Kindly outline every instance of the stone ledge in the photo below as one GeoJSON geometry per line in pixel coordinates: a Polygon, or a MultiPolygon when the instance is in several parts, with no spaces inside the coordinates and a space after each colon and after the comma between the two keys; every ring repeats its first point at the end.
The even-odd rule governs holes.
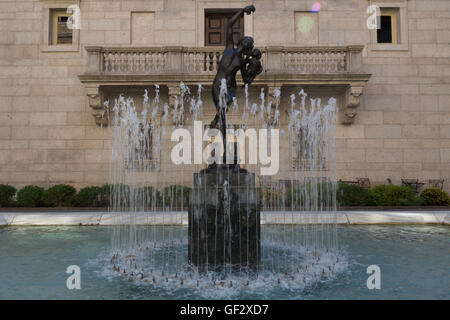
{"type": "MultiPolygon", "coordinates": [[[[331,213],[319,214],[307,214],[296,212],[265,212],[261,213],[261,224],[300,224],[331,223],[335,221],[339,224],[361,225],[382,224],[439,224],[450,225],[450,211],[420,211],[422,212],[404,211],[338,211],[335,217],[331,213]]],[[[0,214],[0,226],[81,226],[127,224],[129,223],[129,215],[124,214],[120,215],[109,212],[75,212],[53,213],[27,213],[5,212],[0,214]]],[[[141,213],[136,215],[136,223],[142,225],[187,225],[188,217],[187,212],[156,212],[149,220],[146,213],[141,213]]]]}

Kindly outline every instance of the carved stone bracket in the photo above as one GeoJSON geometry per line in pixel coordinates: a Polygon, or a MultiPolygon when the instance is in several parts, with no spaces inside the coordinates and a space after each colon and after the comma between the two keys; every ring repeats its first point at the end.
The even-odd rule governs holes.
{"type": "Polygon", "coordinates": [[[363,92],[364,85],[350,85],[350,87],[346,90],[344,98],[343,113],[342,124],[352,124],[357,114],[357,109],[360,104],[360,98],[363,92]]]}
{"type": "Polygon", "coordinates": [[[106,127],[110,124],[106,115],[106,109],[103,103],[103,98],[102,93],[99,85],[95,85],[86,87],[89,104],[92,110],[92,114],[94,118],[97,125],[100,126],[106,127]]]}

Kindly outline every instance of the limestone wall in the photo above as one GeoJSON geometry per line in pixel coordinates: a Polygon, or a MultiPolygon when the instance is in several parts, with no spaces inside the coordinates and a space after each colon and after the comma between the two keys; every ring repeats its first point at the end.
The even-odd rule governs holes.
{"type": "MultiPolygon", "coordinates": [[[[111,143],[110,130],[98,127],[93,120],[86,96],[86,90],[77,77],[85,71],[87,45],[110,46],[144,45],[135,41],[154,31],[148,38],[149,46],[172,45],[203,46],[203,13],[205,8],[235,8],[251,1],[203,0],[83,0],[77,1],[29,0],[1,0],[0,5],[0,183],[9,183],[20,187],[27,184],[50,185],[58,183],[69,183],[78,187],[105,183],[108,178],[108,162],[111,143]],[[58,51],[45,44],[49,8],[64,8],[71,4],[79,4],[81,11],[81,29],[79,33],[79,44],[70,51],[58,51]],[[148,16],[131,15],[131,12],[149,12],[148,16]],[[144,21],[152,21],[153,26],[147,28],[144,21]]],[[[338,163],[339,177],[348,180],[358,177],[369,177],[373,183],[380,183],[389,178],[398,184],[401,178],[417,178],[424,180],[442,178],[446,179],[446,190],[450,188],[450,0],[398,0],[391,3],[405,6],[408,35],[401,50],[376,50],[372,47],[371,32],[366,28],[367,12],[368,0],[324,0],[318,18],[317,37],[310,41],[320,45],[364,44],[362,72],[372,73],[372,77],[366,87],[354,125],[338,125],[338,163]]],[[[292,0],[255,0],[256,14],[245,19],[246,34],[255,36],[256,45],[301,45],[296,34],[296,12],[309,11],[314,1],[292,0]]]]}

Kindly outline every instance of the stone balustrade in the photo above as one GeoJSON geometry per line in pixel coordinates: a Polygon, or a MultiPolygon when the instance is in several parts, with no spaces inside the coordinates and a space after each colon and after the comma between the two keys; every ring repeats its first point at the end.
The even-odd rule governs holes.
{"type": "MultiPolygon", "coordinates": [[[[167,73],[205,75],[215,75],[222,55],[222,47],[120,47],[86,47],[89,56],[88,73],[113,74],[158,74],[167,73]]],[[[265,71],[270,72],[297,73],[307,74],[312,73],[320,73],[324,74],[356,71],[360,65],[362,46],[344,46],[340,47],[262,47],[262,63],[265,71]]]]}
{"type": "MultiPolygon", "coordinates": [[[[86,72],[78,77],[85,86],[90,106],[93,110],[93,115],[98,125],[107,125],[104,114],[102,87],[113,86],[138,86],[156,84],[168,87],[169,97],[169,104],[173,105],[174,97],[179,94],[179,85],[181,80],[187,85],[195,85],[199,83],[206,86],[210,85],[218,70],[219,64],[224,47],[187,47],[177,46],[155,47],[93,47],[89,46],[85,48],[87,52],[87,63],[86,72]]],[[[314,86],[327,86],[339,97],[342,123],[351,124],[356,116],[364,86],[371,76],[363,72],[362,55],[363,46],[355,46],[305,47],[292,47],[274,46],[260,47],[262,54],[261,60],[264,72],[254,80],[254,84],[267,86],[269,95],[274,92],[274,88],[280,88],[285,85],[314,86]]],[[[243,81],[238,77],[238,81],[241,85],[243,81]]]]}

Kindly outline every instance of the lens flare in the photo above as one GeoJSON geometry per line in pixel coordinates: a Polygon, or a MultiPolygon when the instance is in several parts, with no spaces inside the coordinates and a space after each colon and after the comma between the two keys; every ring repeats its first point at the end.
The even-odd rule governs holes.
{"type": "Polygon", "coordinates": [[[315,2],[312,6],[311,12],[312,11],[314,13],[318,13],[320,11],[321,7],[321,3],[319,2],[315,2]]]}

